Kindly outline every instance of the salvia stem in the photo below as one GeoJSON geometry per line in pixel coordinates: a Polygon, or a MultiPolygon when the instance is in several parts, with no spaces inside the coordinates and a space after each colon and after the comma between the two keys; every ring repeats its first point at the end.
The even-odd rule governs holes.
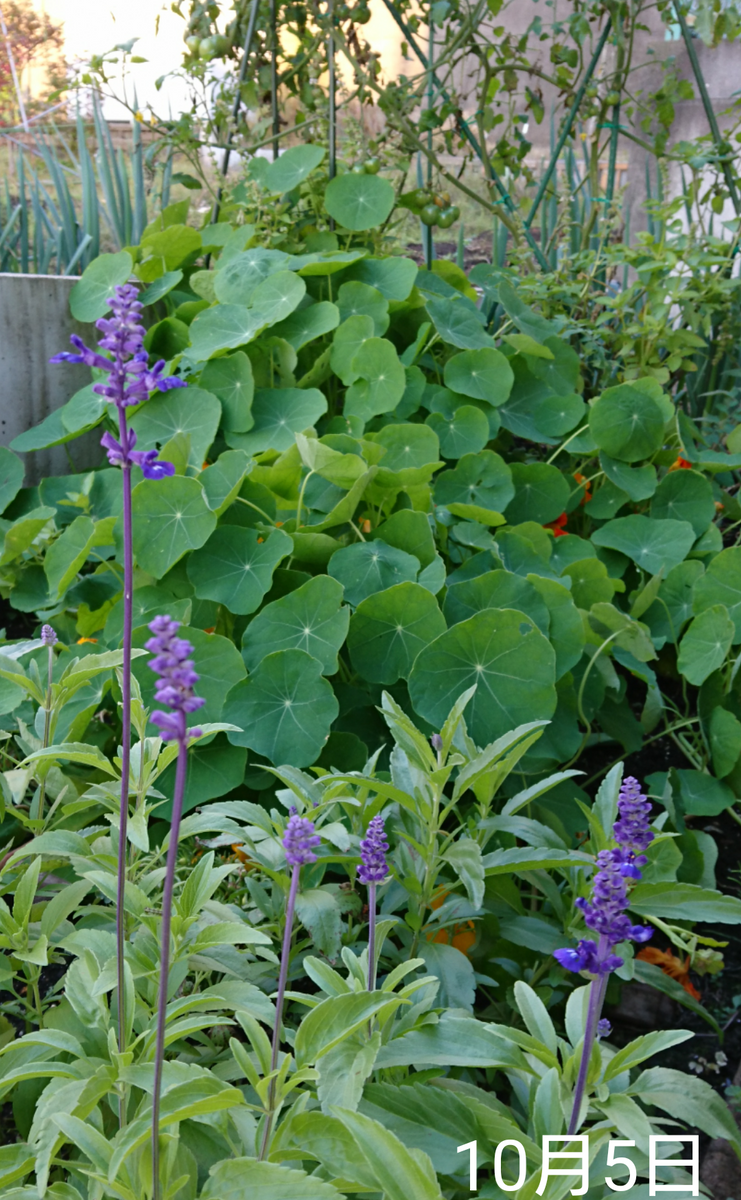
{"type": "MultiPolygon", "coordinates": [[[[276,1012],[272,1043],[271,1062],[270,1069],[272,1073],[276,1071],[282,1030],[282,1020],[289,962],[295,906],[300,877],[300,864],[295,864],[293,868],[287,903],[276,1004],[276,1012]]],[[[267,1109],[259,1156],[260,1160],[264,1160],[268,1150],[272,1132],[275,1098],[275,1080],[272,1079],[269,1084],[267,1109]]]]}
{"type": "Polygon", "coordinates": [[[605,974],[594,978],[591,982],[588,1003],[587,1017],[581,1058],[574,1095],[572,1111],[568,1128],[568,1135],[575,1134],[579,1126],[580,1113],[587,1082],[590,1061],[603,1005],[609,976],[605,974]]]}
{"type": "MultiPolygon", "coordinates": [[[[118,1041],[120,1054],[125,1051],[126,1033],[123,997],[124,993],[125,911],[125,885],[126,881],[131,727],[131,648],[133,617],[133,537],[131,471],[131,464],[125,461],[122,465],[124,567],[123,661],[122,666],[122,772],[119,823],[117,877],[117,907],[116,922],[118,1009],[118,1041]]],[[[119,406],[119,427],[122,444],[126,444],[126,410],[119,406]]]]}
{"type": "Polygon", "coordinates": [[[376,954],[375,950],[376,942],[376,883],[372,882],[368,884],[368,920],[369,924],[368,941],[368,992],[375,991],[376,979],[376,954]]]}
{"type": "Polygon", "coordinates": [[[160,972],[154,1066],[154,1081],[152,1107],[152,1150],[153,1200],[160,1200],[160,1187],[159,1124],[164,1053],[170,957],[171,914],[178,845],[187,767],[188,737],[186,735],[178,739],[178,751],[170,836],[168,848],[162,906],[160,972]]]}

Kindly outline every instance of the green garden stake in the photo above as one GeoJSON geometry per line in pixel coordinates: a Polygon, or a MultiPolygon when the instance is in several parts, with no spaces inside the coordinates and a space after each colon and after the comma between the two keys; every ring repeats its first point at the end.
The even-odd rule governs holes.
{"type": "MultiPolygon", "coordinates": [[[[329,30],[326,47],[328,66],[329,106],[329,143],[328,147],[329,159],[329,166],[328,171],[330,180],[334,179],[336,174],[336,124],[337,120],[335,54],[334,39],[334,0],[329,0],[328,12],[329,20],[329,30]]],[[[334,228],[333,220],[330,225],[334,228]]]]}
{"type": "Polygon", "coordinates": [[[278,48],[277,25],[277,0],[270,0],[270,39],[271,61],[271,115],[273,139],[272,144],[272,150],[273,162],[279,157],[279,145],[278,141],[280,129],[280,122],[278,106],[278,73],[277,64],[278,48]]]}
{"type": "Polygon", "coordinates": [[[456,263],[461,270],[465,270],[465,251],[464,228],[464,222],[461,220],[458,231],[456,258],[456,263]]]}
{"type": "MultiPolygon", "coordinates": [[[[428,19],[427,108],[430,113],[434,102],[434,23],[432,9],[432,0],[430,2],[428,19]]],[[[431,270],[431,265],[434,255],[432,226],[424,225],[424,244],[425,258],[427,270],[431,270]]],[[[432,162],[433,140],[432,129],[429,128],[427,137],[429,156],[427,160],[427,186],[431,189],[432,181],[432,162]]]]}

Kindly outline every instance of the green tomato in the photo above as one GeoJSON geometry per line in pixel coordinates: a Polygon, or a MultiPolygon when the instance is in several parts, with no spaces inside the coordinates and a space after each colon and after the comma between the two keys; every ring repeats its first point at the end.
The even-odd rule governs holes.
{"type": "Polygon", "coordinates": [[[366,158],[364,165],[366,174],[373,175],[377,174],[380,169],[381,164],[378,156],[373,155],[366,158]]]}
{"type": "Polygon", "coordinates": [[[201,40],[199,44],[199,58],[204,61],[209,61],[215,57],[216,53],[216,36],[210,36],[201,40]]]}
{"type": "Polygon", "coordinates": [[[364,175],[366,172],[365,167],[365,163],[361,162],[356,162],[351,168],[351,172],[358,175],[364,175]]]}
{"type": "Polygon", "coordinates": [[[457,212],[458,211],[451,206],[449,206],[440,211],[438,222],[439,227],[445,229],[450,228],[456,219],[457,212]]]}
{"type": "Polygon", "coordinates": [[[369,22],[371,14],[368,5],[362,3],[353,11],[352,15],[353,21],[357,24],[366,24],[369,22]]]}
{"type": "Polygon", "coordinates": [[[414,192],[412,197],[413,201],[417,206],[421,207],[430,202],[430,196],[426,189],[420,188],[414,192]]]}
{"type": "Polygon", "coordinates": [[[215,56],[222,57],[228,53],[231,47],[230,39],[224,35],[216,35],[213,40],[215,47],[215,56]]]}
{"type": "Polygon", "coordinates": [[[200,44],[201,40],[199,36],[195,36],[191,35],[186,37],[184,40],[189,53],[194,56],[198,56],[200,44]]]}
{"type": "Polygon", "coordinates": [[[612,106],[617,105],[620,101],[621,97],[619,91],[610,91],[606,96],[606,103],[612,106]]]}
{"type": "Polygon", "coordinates": [[[420,218],[423,224],[430,227],[435,226],[439,221],[441,210],[433,203],[428,203],[421,209],[420,218]]]}

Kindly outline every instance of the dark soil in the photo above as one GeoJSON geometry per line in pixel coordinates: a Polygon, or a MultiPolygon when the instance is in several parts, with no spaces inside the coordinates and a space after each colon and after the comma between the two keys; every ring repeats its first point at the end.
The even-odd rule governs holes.
{"type": "MultiPolygon", "coordinates": [[[[467,274],[476,265],[491,262],[492,238],[490,233],[484,232],[466,241],[464,248],[464,269],[467,274]]],[[[456,260],[457,243],[453,241],[438,241],[433,238],[435,257],[439,259],[456,260]]],[[[424,249],[422,243],[414,242],[406,244],[406,254],[420,266],[424,266],[424,249]]]]}

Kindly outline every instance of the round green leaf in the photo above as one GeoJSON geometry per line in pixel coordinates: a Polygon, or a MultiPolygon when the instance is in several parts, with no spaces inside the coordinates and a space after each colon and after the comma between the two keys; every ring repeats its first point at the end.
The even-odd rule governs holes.
{"type": "Polygon", "coordinates": [[[434,412],[424,421],[438,436],[440,443],[440,452],[445,459],[456,460],[469,453],[475,454],[484,448],[489,440],[489,424],[485,415],[481,410],[470,405],[461,405],[450,418],[446,418],[442,413],[434,412]]]}
{"type": "Polygon", "coordinates": [[[548,609],[549,617],[549,639],[556,655],[556,678],[559,679],[576,665],[581,657],[585,642],[585,633],[583,619],[568,588],[555,581],[536,574],[531,577],[531,583],[548,609]]]}
{"type": "Polygon", "coordinates": [[[510,466],[515,492],[514,497],[506,509],[507,520],[512,524],[519,524],[528,521],[533,521],[542,525],[555,520],[565,511],[570,493],[569,485],[561,472],[552,465],[544,463],[525,464],[514,462],[510,466]]]}
{"type": "Polygon", "coordinates": [[[294,312],[284,320],[274,325],[271,331],[272,335],[286,340],[296,351],[317,338],[337,328],[340,320],[340,314],[336,305],[327,301],[321,301],[294,312]]]}
{"type": "Polygon", "coordinates": [[[74,395],[58,412],[61,417],[62,425],[67,432],[78,433],[97,424],[106,414],[108,406],[107,400],[93,391],[93,384],[89,384],[74,395]]]}
{"type": "MultiPolygon", "coordinates": [[[[218,734],[214,740],[205,744],[197,742],[190,747],[188,755],[188,769],[182,808],[183,814],[190,812],[199,805],[228,794],[243,783],[247,758],[246,749],[231,745],[224,734],[218,734]]],[[[158,790],[168,797],[168,801],[156,809],[155,815],[158,820],[172,821],[172,796],[174,789],[176,763],[172,763],[158,780],[158,790]]]]}
{"type": "Polygon", "coordinates": [[[656,468],[650,463],[640,467],[631,467],[601,452],[600,457],[600,464],[607,477],[615,486],[623,491],[634,501],[639,502],[652,496],[657,489],[657,481],[656,468]]]}
{"type": "Polygon", "coordinates": [[[347,635],[350,613],[347,607],[341,607],[343,588],[337,581],[324,574],[310,580],[295,590],[265,606],[246,628],[242,638],[242,656],[249,671],[253,671],[260,661],[269,654],[285,649],[301,649],[322,663],[322,674],[333,675],[338,669],[337,654],[347,635]]]}
{"type": "Polygon", "coordinates": [[[406,582],[370,596],[361,602],[351,620],[348,638],[348,648],[354,668],[363,678],[372,683],[388,685],[408,676],[418,653],[445,631],[445,621],[434,597],[428,590],[416,583],[406,582]]]}
{"type": "Polygon", "coordinates": [[[535,424],[549,438],[559,438],[574,429],[584,420],[587,410],[586,406],[580,396],[575,393],[559,396],[555,395],[544,397],[537,402],[533,414],[535,424]]]}
{"type": "MultiPolygon", "coordinates": [[[[232,687],[245,677],[245,667],[238,650],[230,639],[195,628],[182,626],[178,634],[193,646],[192,660],[199,679],[194,689],[197,695],[206,700],[206,704],[189,719],[192,726],[221,721],[225,698],[232,687]]],[[[150,658],[143,656],[133,661],[132,670],[139,683],[145,707],[156,708],[155,695],[156,676],[148,666],[150,658]]],[[[152,635],[148,627],[144,625],[134,630],[132,645],[136,648],[143,648],[152,635]]]]}
{"type": "Polygon", "coordinates": [[[484,328],[484,317],[471,302],[464,303],[465,298],[454,299],[436,298],[428,301],[426,307],[436,329],[443,341],[463,350],[474,350],[479,348],[494,349],[493,340],[484,328]]]}
{"type": "Polygon", "coordinates": [[[340,314],[340,319],[343,321],[354,315],[363,315],[368,316],[373,320],[375,336],[381,337],[387,330],[389,323],[389,306],[387,301],[377,289],[364,283],[356,281],[351,281],[342,284],[339,290],[337,302],[340,314]]]}
{"type": "Polygon", "coordinates": [[[481,453],[464,455],[454,469],[443,471],[437,478],[435,484],[435,500],[438,505],[454,503],[474,504],[500,513],[509,503],[514,495],[511,469],[497,453],[485,449],[481,453]]]}
{"type": "Polygon", "coordinates": [[[221,303],[198,314],[190,326],[190,334],[191,344],[189,354],[196,362],[205,361],[220,350],[233,349],[248,344],[265,325],[267,321],[261,311],[250,309],[238,304],[221,303]]]}
{"type": "MultiPolygon", "coordinates": [[[[386,339],[377,337],[368,337],[362,344],[352,360],[351,367],[355,380],[348,389],[345,399],[344,411],[346,416],[357,416],[366,423],[373,417],[393,410],[402,398],[406,387],[406,375],[394,345],[386,339]]],[[[352,320],[367,318],[367,314],[357,314],[352,320]]]]}
{"type": "Polygon", "coordinates": [[[21,488],[24,476],[24,466],[21,460],[9,449],[3,446],[0,450],[0,513],[4,512],[21,488]]]}
{"type": "Polygon", "coordinates": [[[345,590],[345,598],[354,608],[367,597],[376,592],[383,591],[398,583],[415,581],[420,567],[419,559],[377,539],[371,542],[356,543],[338,550],[331,557],[328,568],[328,574],[341,583],[345,590]]]}
{"type": "MultiPolygon", "coordinates": [[[[147,624],[157,615],[164,612],[172,619],[188,623],[193,601],[188,597],[178,600],[164,587],[148,585],[134,588],[132,604],[133,628],[147,624]]],[[[118,648],[123,635],[124,603],[122,598],[115,603],[107,617],[104,629],[104,636],[107,643],[112,644],[112,648],[118,648]]]]}
{"type": "Polygon", "coordinates": [[[708,608],[693,619],[684,635],[680,644],[677,665],[680,672],[690,683],[699,686],[716,670],[722,666],[733,642],[735,633],[735,627],[724,605],[719,604],[708,608]]]}
{"type": "Polygon", "coordinates": [[[338,224],[348,230],[363,231],[383,223],[389,216],[394,206],[395,198],[394,188],[390,182],[380,176],[359,175],[348,173],[329,181],[325,194],[325,206],[328,213],[338,224]]]}
{"type": "Polygon", "coordinates": [[[202,546],[215,528],[216,518],[207,505],[201,485],[193,478],[175,476],[159,480],[144,480],[134,488],[132,498],[135,557],[139,568],[159,580],[186,553],[202,546]]]}
{"type": "Polygon", "coordinates": [[[80,322],[90,323],[105,315],[109,310],[110,306],[108,302],[116,287],[127,282],[132,272],[133,260],[128,252],[123,250],[114,254],[101,254],[86,267],[79,281],[73,287],[70,293],[70,309],[73,317],[80,322]]]}
{"type": "Polygon", "coordinates": [[[703,533],[715,517],[715,506],[711,484],[708,479],[697,471],[683,469],[669,472],[660,483],[651,501],[650,514],[652,518],[666,518],[684,521],[692,525],[697,538],[703,533]]]}
{"type": "Polygon", "coordinates": [[[679,779],[682,809],[687,816],[717,816],[735,803],[736,798],[731,788],[711,776],[696,770],[680,769],[676,772],[679,779]]]}
{"type": "Polygon", "coordinates": [[[409,681],[410,695],[415,711],[436,728],[440,727],[460,694],[475,685],[476,692],[465,710],[469,732],[477,744],[483,746],[520,724],[551,717],[556,709],[555,654],[546,637],[541,634],[530,618],[514,610],[488,609],[451,628],[417,656],[409,681]]]}
{"type": "Polygon", "coordinates": [[[189,464],[200,469],[215,438],[221,416],[221,404],[215,395],[199,387],[190,386],[186,389],[175,389],[157,396],[140,407],[129,422],[137,435],[137,449],[144,450],[157,446],[161,447],[178,435],[184,435],[190,438],[189,464]]]}
{"type": "Polygon", "coordinates": [[[652,519],[641,515],[634,515],[609,521],[592,535],[592,542],[596,545],[619,551],[629,557],[643,570],[653,576],[663,569],[665,573],[685,559],[695,540],[695,534],[691,525],[684,521],[652,519]]]}
{"type": "Polygon", "coordinates": [[[202,548],[190,555],[187,566],[188,577],[200,599],[212,600],[223,605],[232,613],[247,614],[255,611],[270,588],[274,569],[292,550],[292,539],[280,529],[263,538],[256,530],[233,525],[223,525],[216,529],[202,548]]]}
{"type": "Polygon", "coordinates": [[[295,441],[294,434],[310,428],[327,411],[327,401],[322,392],[315,388],[276,388],[256,390],[252,407],[253,426],[248,433],[232,433],[227,436],[228,445],[245,450],[252,455],[268,449],[279,451],[287,450],[295,441]]]}
{"type": "Polygon", "coordinates": [[[172,271],[168,271],[153,282],[140,294],[139,299],[143,305],[150,305],[155,303],[171,291],[183,279],[183,271],[179,269],[172,271]]]}
{"type": "Polygon", "coordinates": [[[430,523],[427,514],[410,509],[402,509],[394,513],[372,532],[371,536],[416,557],[425,568],[436,560],[435,544],[430,523]]]}
{"type": "Polygon", "coordinates": [[[219,455],[218,459],[202,472],[199,480],[204,490],[204,494],[209,508],[219,516],[232,504],[251,465],[251,461],[243,450],[229,450],[219,455]]]}
{"type": "Polygon", "coordinates": [[[349,318],[339,326],[334,335],[330,356],[330,367],[347,387],[358,378],[358,373],[354,370],[353,363],[356,355],[367,340],[373,337],[374,327],[372,319],[367,316],[354,316],[349,318]]]}
{"type": "Polygon", "coordinates": [[[306,284],[300,276],[290,271],[277,271],[262,281],[254,291],[252,299],[252,308],[264,317],[264,323],[270,326],[287,318],[298,306],[306,293],[306,284]]]}
{"type": "Polygon", "coordinates": [[[215,273],[214,288],[216,297],[222,305],[252,305],[255,291],[261,282],[274,272],[283,269],[287,265],[289,256],[281,251],[257,247],[253,247],[234,256],[215,273]]]}
{"type": "Polygon", "coordinates": [[[724,605],[735,627],[734,645],[741,642],[741,547],[731,547],[719,553],[710,563],[705,574],[700,576],[695,583],[693,599],[693,608],[696,615],[718,604],[724,605]]]}
{"type": "Polygon", "coordinates": [[[207,362],[201,373],[200,380],[201,386],[220,400],[222,409],[222,428],[226,431],[244,432],[250,430],[253,424],[251,409],[254,392],[254,383],[251,361],[244,352],[239,352],[207,362]]]}
{"type": "Polygon", "coordinates": [[[666,641],[674,642],[678,641],[682,628],[692,615],[694,590],[698,579],[704,574],[704,566],[696,560],[688,560],[673,568],[660,584],[657,600],[648,608],[641,619],[650,627],[653,638],[658,649],[666,641]]]}
{"type": "Polygon", "coordinates": [[[478,612],[491,608],[504,609],[515,609],[528,615],[546,636],[549,631],[549,613],[547,607],[535,589],[525,578],[504,570],[494,570],[471,579],[456,583],[448,588],[443,608],[446,621],[449,626],[469,619],[478,612]]]}
{"type": "Polygon", "coordinates": [[[659,449],[662,443],[665,420],[661,405],[654,397],[628,384],[622,384],[605,390],[591,407],[589,417],[590,430],[599,448],[611,456],[631,463],[650,457],[659,449]]]}
{"type": "Polygon", "coordinates": [[[322,161],[326,152],[323,147],[316,145],[302,144],[285,149],[278,158],[268,163],[262,176],[263,185],[274,193],[287,193],[304,181],[322,161]]]}
{"type": "Polygon", "coordinates": [[[224,705],[224,720],[241,727],[242,733],[229,732],[228,737],[232,744],[246,746],[277,765],[307,766],[316,760],[329,735],[330,728],[339,711],[339,706],[329,683],[323,678],[321,663],[302,650],[290,649],[271,654],[263,659],[249,678],[231,690],[224,705]]]}
{"type": "Polygon", "coordinates": [[[375,442],[384,447],[385,452],[380,461],[380,466],[384,469],[395,471],[426,466],[439,461],[439,444],[435,432],[426,425],[414,424],[394,424],[386,425],[374,438],[375,442]]]}
{"type": "Polygon", "coordinates": [[[499,406],[506,401],[511,391],[514,379],[513,371],[506,357],[497,349],[487,347],[482,349],[468,350],[455,355],[446,362],[444,370],[444,381],[446,386],[454,392],[487,402],[494,406],[499,406]]]}
{"type": "Polygon", "coordinates": [[[348,269],[345,278],[362,282],[374,287],[388,300],[404,301],[408,298],[414,284],[418,270],[417,265],[412,259],[394,256],[386,258],[365,258],[348,269]]]}

